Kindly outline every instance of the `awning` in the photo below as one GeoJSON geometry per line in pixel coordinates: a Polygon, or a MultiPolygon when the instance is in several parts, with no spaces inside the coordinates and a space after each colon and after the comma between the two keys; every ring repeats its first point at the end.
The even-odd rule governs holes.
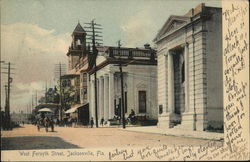
{"type": "Polygon", "coordinates": [[[51,109],[47,108],[43,108],[38,111],[39,112],[52,112],[51,109]]]}
{"type": "Polygon", "coordinates": [[[66,113],[72,113],[76,112],[77,109],[82,107],[86,105],[87,104],[80,104],[72,106],[72,108],[71,108],[64,113],[68,114],[66,113]]]}
{"type": "Polygon", "coordinates": [[[68,113],[72,113],[76,111],[78,109],[76,108],[72,108],[68,109],[65,113],[67,114],[68,113]]]}

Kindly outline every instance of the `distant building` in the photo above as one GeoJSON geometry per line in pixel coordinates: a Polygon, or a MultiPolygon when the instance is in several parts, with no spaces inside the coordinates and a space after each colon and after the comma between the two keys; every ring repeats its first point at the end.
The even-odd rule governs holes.
{"type": "Polygon", "coordinates": [[[25,113],[24,114],[22,110],[21,112],[17,113],[14,112],[10,114],[11,120],[12,121],[16,123],[21,124],[24,122],[25,123],[29,123],[29,119],[28,121],[30,114],[25,113]]]}
{"type": "MultiPolygon", "coordinates": [[[[98,47],[98,54],[96,62],[97,88],[97,98],[98,116],[99,122],[103,117],[106,122],[109,119],[113,119],[115,115],[117,116],[121,116],[121,79],[119,67],[119,62],[121,61],[123,65],[122,69],[123,73],[124,100],[125,116],[128,116],[132,109],[134,110],[136,115],[140,118],[155,119],[157,120],[157,113],[158,115],[157,106],[157,67],[156,52],[147,45],[146,44],[145,48],[123,48],[118,49],[118,47],[98,47]]],[[[95,98],[94,75],[95,69],[93,68],[89,70],[90,77],[88,84],[89,92],[90,116],[95,119],[95,98]]]]}
{"type": "Polygon", "coordinates": [[[182,16],[170,16],[158,33],[154,40],[157,45],[158,71],[158,100],[159,118],[158,126],[164,128],[171,128],[173,127],[182,129],[197,130],[204,131],[202,130],[223,128],[223,98],[222,65],[222,8],[208,7],[203,4],[199,4],[195,9],[191,9],[188,13],[182,16]]]}

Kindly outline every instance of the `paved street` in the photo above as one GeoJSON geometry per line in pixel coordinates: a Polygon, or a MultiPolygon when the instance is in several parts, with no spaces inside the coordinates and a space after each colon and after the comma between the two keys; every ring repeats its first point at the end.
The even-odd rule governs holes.
{"type": "Polygon", "coordinates": [[[195,146],[202,145],[208,142],[207,140],[195,139],[190,138],[169,136],[157,134],[135,132],[127,131],[120,128],[82,128],[56,127],[54,132],[48,132],[46,133],[44,128],[38,132],[36,126],[30,125],[25,125],[20,128],[16,128],[12,131],[2,131],[2,149],[7,150],[15,150],[22,149],[20,150],[31,149],[62,149],[79,148],[114,147],[131,146],[129,147],[145,146],[145,144],[153,146],[154,145],[164,144],[171,145],[191,145],[195,146]]]}

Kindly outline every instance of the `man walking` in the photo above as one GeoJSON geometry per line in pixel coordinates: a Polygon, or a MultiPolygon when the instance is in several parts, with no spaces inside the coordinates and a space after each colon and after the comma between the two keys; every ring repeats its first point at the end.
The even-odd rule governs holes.
{"type": "Polygon", "coordinates": [[[91,128],[93,128],[94,122],[93,117],[91,117],[91,122],[90,120],[91,128]]]}

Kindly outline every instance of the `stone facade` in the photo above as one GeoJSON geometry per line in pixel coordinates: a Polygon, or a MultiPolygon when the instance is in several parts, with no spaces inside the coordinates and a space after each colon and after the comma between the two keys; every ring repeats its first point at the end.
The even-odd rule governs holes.
{"type": "Polygon", "coordinates": [[[173,127],[182,129],[197,130],[203,131],[209,128],[223,128],[223,106],[222,71],[222,12],[220,8],[206,7],[203,3],[196,7],[183,16],[170,16],[154,40],[157,45],[158,69],[158,109],[159,107],[158,124],[159,127],[171,128],[173,127]]]}

